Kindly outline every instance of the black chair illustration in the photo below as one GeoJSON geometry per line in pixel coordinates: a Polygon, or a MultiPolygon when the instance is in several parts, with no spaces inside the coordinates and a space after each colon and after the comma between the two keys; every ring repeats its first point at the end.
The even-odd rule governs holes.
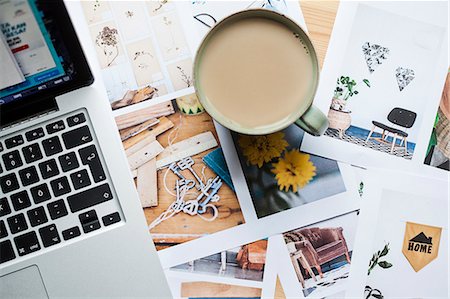
{"type": "MultiPolygon", "coordinates": [[[[392,154],[396,145],[396,140],[400,138],[400,146],[404,146],[405,154],[407,153],[407,141],[408,133],[400,129],[389,126],[377,121],[372,121],[373,127],[367,138],[365,142],[366,143],[371,139],[373,139],[383,143],[391,145],[390,153],[392,154]],[[372,136],[376,128],[380,128],[382,130],[381,137],[374,137],[372,136]],[[392,143],[388,141],[389,134],[393,133],[393,138],[392,143]]],[[[400,108],[397,107],[391,110],[387,117],[387,120],[395,125],[399,126],[406,129],[411,128],[414,124],[417,115],[415,112],[400,108]]]]}

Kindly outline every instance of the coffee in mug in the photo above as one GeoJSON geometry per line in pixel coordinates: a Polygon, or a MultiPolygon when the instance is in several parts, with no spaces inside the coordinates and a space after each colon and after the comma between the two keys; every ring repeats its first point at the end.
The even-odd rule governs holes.
{"type": "MultiPolygon", "coordinates": [[[[294,122],[310,108],[318,83],[318,65],[315,51],[305,33],[293,21],[275,12],[257,9],[240,12],[224,19],[209,32],[198,51],[194,68],[194,76],[198,97],[209,114],[220,123],[235,131],[247,134],[265,134],[280,130],[294,122]]],[[[327,124],[326,117],[317,110],[309,111],[318,119],[322,127],[314,128],[317,124],[307,124],[303,127],[315,134],[323,130],[323,123],[327,124]]]]}

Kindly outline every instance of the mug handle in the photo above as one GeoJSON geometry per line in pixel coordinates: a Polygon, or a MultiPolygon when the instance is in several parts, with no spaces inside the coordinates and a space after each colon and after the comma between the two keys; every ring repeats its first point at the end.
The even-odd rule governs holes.
{"type": "Polygon", "coordinates": [[[325,132],[328,127],[329,123],[327,118],[318,108],[311,104],[310,108],[294,123],[305,131],[310,134],[314,136],[320,136],[325,132]]]}

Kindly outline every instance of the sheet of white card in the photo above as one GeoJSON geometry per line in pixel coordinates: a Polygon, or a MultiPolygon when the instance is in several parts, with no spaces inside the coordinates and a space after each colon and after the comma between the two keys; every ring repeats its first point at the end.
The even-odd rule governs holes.
{"type": "Polygon", "coordinates": [[[448,200],[449,196],[448,187],[448,180],[442,180],[412,175],[404,173],[377,170],[367,172],[367,179],[368,183],[365,192],[366,199],[363,204],[360,215],[361,219],[358,229],[352,262],[353,266],[350,276],[350,286],[346,294],[347,298],[362,298],[366,284],[380,290],[386,298],[447,298],[449,273],[448,258],[449,247],[448,242],[448,200]],[[418,272],[415,272],[402,252],[406,222],[413,222],[442,228],[438,257],[418,272]],[[367,277],[368,264],[374,252],[382,248],[385,242],[389,242],[390,252],[383,258],[394,265],[389,269],[376,268],[367,277]]]}
{"type": "Polygon", "coordinates": [[[447,54],[448,56],[447,1],[430,3],[420,2],[345,2],[340,4],[327,54],[321,74],[321,80],[314,104],[327,115],[336,85],[336,78],[345,75],[354,78],[359,82],[363,79],[369,79],[371,87],[366,87],[362,82],[357,88],[360,93],[348,100],[348,107],[351,111],[352,125],[370,131],[374,120],[393,126],[386,118],[391,109],[399,107],[417,112],[417,120],[409,131],[409,140],[417,143],[411,160],[327,136],[318,137],[306,136],[300,148],[304,151],[360,166],[382,166],[386,168],[417,170],[421,166],[421,172],[426,171],[431,175],[437,176],[442,175],[443,171],[426,166],[422,167],[424,160],[448,68],[447,54]],[[371,74],[368,69],[361,46],[367,41],[389,48],[390,54],[371,74]],[[416,78],[400,92],[395,75],[395,68],[403,66],[415,69],[416,78]]]}

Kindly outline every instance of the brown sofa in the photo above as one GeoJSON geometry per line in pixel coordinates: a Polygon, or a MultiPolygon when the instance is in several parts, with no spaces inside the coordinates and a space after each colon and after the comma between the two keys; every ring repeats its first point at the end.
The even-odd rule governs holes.
{"type": "Polygon", "coordinates": [[[296,250],[302,252],[310,267],[315,267],[317,270],[321,278],[323,277],[321,266],[322,265],[340,256],[345,255],[347,262],[351,263],[346,242],[342,232],[343,228],[342,227],[332,228],[320,228],[314,227],[312,228],[306,228],[286,233],[284,236],[286,243],[294,243],[296,250]]]}

